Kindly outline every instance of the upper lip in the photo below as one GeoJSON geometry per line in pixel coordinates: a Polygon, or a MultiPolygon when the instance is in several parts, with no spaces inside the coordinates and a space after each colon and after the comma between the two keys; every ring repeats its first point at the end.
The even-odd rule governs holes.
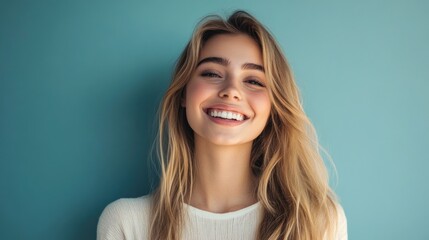
{"type": "Polygon", "coordinates": [[[226,111],[235,112],[240,114],[244,116],[244,119],[248,119],[249,117],[248,115],[244,113],[239,109],[236,107],[224,104],[213,104],[215,105],[211,105],[203,109],[204,111],[204,112],[208,113],[208,110],[211,109],[216,109],[226,111]]]}

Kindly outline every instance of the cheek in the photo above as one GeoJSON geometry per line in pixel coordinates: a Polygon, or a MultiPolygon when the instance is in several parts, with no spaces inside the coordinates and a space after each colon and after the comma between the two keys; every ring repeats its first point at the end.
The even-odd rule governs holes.
{"type": "Polygon", "coordinates": [[[270,113],[271,107],[271,102],[268,94],[263,93],[265,94],[256,94],[254,95],[250,98],[251,104],[256,112],[256,114],[257,114],[265,118],[268,118],[270,113]]]}
{"type": "Polygon", "coordinates": [[[190,82],[186,90],[186,101],[187,105],[198,104],[210,93],[210,89],[203,83],[199,82],[190,82]]]}

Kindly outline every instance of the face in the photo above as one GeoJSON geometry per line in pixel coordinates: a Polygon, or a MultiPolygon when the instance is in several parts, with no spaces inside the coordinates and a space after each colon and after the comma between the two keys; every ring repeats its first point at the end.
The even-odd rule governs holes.
{"type": "Polygon", "coordinates": [[[262,61],[261,50],[255,41],[246,35],[240,34],[222,34],[211,37],[205,44],[200,53],[198,65],[186,87],[186,95],[181,105],[186,108],[186,114],[189,125],[194,130],[195,141],[206,141],[218,145],[229,145],[250,144],[263,130],[269,117],[271,105],[268,93],[267,84],[262,61]]]}

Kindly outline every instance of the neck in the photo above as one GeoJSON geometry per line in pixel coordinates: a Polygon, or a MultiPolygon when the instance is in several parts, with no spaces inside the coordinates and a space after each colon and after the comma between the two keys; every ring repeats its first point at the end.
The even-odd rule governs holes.
{"type": "Polygon", "coordinates": [[[194,157],[195,167],[195,174],[194,183],[192,189],[192,195],[190,199],[189,204],[200,209],[218,213],[234,211],[256,203],[256,189],[257,183],[256,178],[252,173],[250,165],[250,159],[252,143],[230,146],[215,145],[206,141],[200,141],[196,135],[195,144],[195,153],[194,157]]]}

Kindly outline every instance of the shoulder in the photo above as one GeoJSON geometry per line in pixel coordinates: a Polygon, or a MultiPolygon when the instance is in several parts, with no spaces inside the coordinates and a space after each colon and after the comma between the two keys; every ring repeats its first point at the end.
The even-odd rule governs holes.
{"type": "Polygon", "coordinates": [[[133,237],[138,237],[134,235],[143,235],[147,233],[150,211],[151,207],[150,207],[152,198],[151,195],[147,195],[137,198],[123,198],[115,201],[106,206],[99,219],[97,229],[97,239],[125,239],[133,237]]]}
{"type": "Polygon", "coordinates": [[[344,209],[343,208],[340,204],[337,204],[337,216],[338,214],[337,220],[338,218],[337,227],[337,238],[335,239],[340,240],[346,240],[348,239],[347,226],[347,220],[344,209]]]}
{"type": "Polygon", "coordinates": [[[132,215],[136,213],[134,210],[139,211],[146,211],[150,210],[151,200],[152,199],[151,195],[146,195],[141,197],[135,198],[122,198],[115,201],[106,206],[106,207],[103,212],[103,215],[105,212],[110,213],[115,213],[119,215],[132,215]]]}

